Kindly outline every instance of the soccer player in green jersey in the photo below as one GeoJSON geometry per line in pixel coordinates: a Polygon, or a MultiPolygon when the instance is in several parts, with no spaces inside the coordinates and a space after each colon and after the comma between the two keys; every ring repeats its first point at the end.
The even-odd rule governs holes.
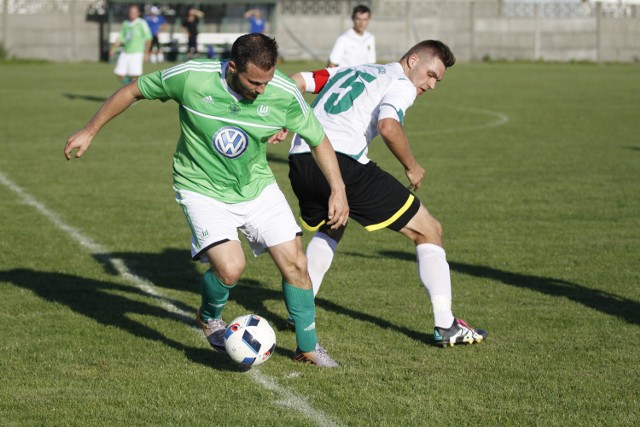
{"type": "Polygon", "coordinates": [[[112,46],[109,52],[110,57],[113,57],[117,48],[122,45],[123,49],[118,58],[114,72],[121,82],[127,83],[138,78],[143,72],[143,63],[148,59],[152,36],[149,26],[145,20],[140,17],[140,11],[137,5],[131,5],[128,10],[128,20],[123,22],[117,39],[112,46]]]}
{"type": "Polygon", "coordinates": [[[290,129],[303,136],[312,148],[312,153],[332,189],[328,204],[329,226],[344,227],[350,212],[335,153],[322,128],[292,80],[276,70],[277,41],[262,34],[247,34],[237,39],[232,46],[231,59],[227,61],[199,59],[145,75],[115,92],[84,127],[69,137],[64,150],[67,159],[82,156],[100,129],[135,102],[142,99],[173,100],[178,102],[181,131],[173,161],[173,181],[177,201],[182,208],[192,233],[191,257],[208,262],[211,268],[204,275],[202,282],[202,303],[197,314],[197,319],[211,345],[223,353],[226,323],[222,319],[222,309],[246,265],[237,230],[246,236],[255,255],[268,251],[281,273],[285,304],[296,325],[297,348],[294,359],[332,368],[338,365],[318,343],[315,328],[315,309],[313,293],[300,238],[301,231],[267,163],[266,156],[267,142],[278,142],[283,128],[290,129]]]}

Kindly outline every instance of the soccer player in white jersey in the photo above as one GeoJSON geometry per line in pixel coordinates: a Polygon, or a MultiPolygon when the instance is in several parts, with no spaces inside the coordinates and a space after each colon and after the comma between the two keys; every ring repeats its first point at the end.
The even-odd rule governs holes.
{"type": "MultiPolygon", "coordinates": [[[[351,216],[369,231],[387,228],[402,233],[416,244],[419,277],[430,297],[434,314],[434,339],[438,345],[451,345],[480,342],[487,337],[486,331],[472,328],[453,315],[450,272],[442,242],[442,226],[410,190],[419,190],[426,172],[414,156],[403,128],[403,119],[407,110],[417,97],[435,88],[447,69],[455,64],[455,57],[449,48],[441,41],[427,40],[415,45],[397,62],[384,65],[365,65],[343,68],[329,68],[313,72],[302,72],[292,76],[302,91],[319,93],[312,105],[337,154],[340,168],[346,187],[351,216]],[[403,166],[410,184],[408,188],[367,158],[368,145],[378,133],[403,166]]],[[[308,229],[317,231],[307,247],[308,268],[316,295],[332,262],[336,248],[346,228],[331,229],[326,223],[327,213],[324,205],[330,193],[326,182],[311,159],[310,148],[302,135],[295,135],[290,150],[290,180],[300,206],[302,219],[308,229]]]]}
{"type": "Polygon", "coordinates": [[[332,189],[327,205],[331,227],[345,226],[348,218],[348,204],[335,153],[322,128],[292,80],[275,69],[278,54],[276,41],[262,34],[246,34],[233,43],[230,61],[200,59],[142,76],[114,93],[84,127],[69,137],[64,152],[68,160],[76,149],[75,157],[82,157],[100,128],[140,99],[174,100],[179,104],[180,134],[173,162],[173,182],[177,201],[184,213],[192,234],[192,257],[209,263],[211,268],[204,275],[201,287],[202,303],[197,313],[197,321],[211,345],[220,352],[225,352],[224,337],[226,325],[222,318],[223,307],[245,267],[245,260],[238,234],[238,228],[247,238],[255,256],[267,250],[281,273],[284,298],[289,314],[295,319],[297,346],[294,359],[326,367],[336,367],[336,363],[318,343],[316,334],[314,297],[300,238],[301,231],[266,161],[267,142],[276,142],[278,131],[283,128],[295,129],[312,147],[313,155],[332,189]]]}
{"type": "Polygon", "coordinates": [[[375,38],[370,32],[366,31],[371,19],[371,11],[367,6],[359,5],[353,9],[352,14],[353,27],[340,35],[336,40],[329,56],[328,67],[351,66],[365,64],[371,64],[376,62],[376,55],[375,38]]]}

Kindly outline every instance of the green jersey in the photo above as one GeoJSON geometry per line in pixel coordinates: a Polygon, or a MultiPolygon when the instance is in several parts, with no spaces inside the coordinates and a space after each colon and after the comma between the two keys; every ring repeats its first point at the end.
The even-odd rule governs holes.
{"type": "Polygon", "coordinates": [[[145,42],[152,39],[152,35],[149,27],[145,20],[137,17],[134,21],[123,21],[119,35],[119,39],[123,46],[126,53],[145,53],[145,42]]]}
{"type": "Polygon", "coordinates": [[[145,75],[138,79],[138,87],[145,98],[166,101],[173,98],[179,105],[179,115],[181,131],[173,161],[174,188],[198,192],[226,203],[236,203],[255,199],[267,185],[275,182],[275,178],[267,163],[266,152],[268,138],[284,127],[301,135],[312,146],[319,145],[325,135],[323,129],[292,80],[278,71],[266,86],[265,91],[252,101],[237,98],[228,87],[224,77],[228,63],[215,60],[201,59],[187,62],[168,69],[145,75]]]}

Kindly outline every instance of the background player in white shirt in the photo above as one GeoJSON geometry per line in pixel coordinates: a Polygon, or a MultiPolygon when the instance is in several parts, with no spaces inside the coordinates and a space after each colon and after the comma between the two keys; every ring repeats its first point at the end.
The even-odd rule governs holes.
{"type": "MultiPolygon", "coordinates": [[[[447,68],[454,65],[455,57],[449,48],[441,41],[427,40],[415,45],[397,62],[384,65],[372,64],[299,73],[292,76],[301,90],[320,94],[313,103],[314,111],[336,151],[341,172],[346,188],[351,217],[371,231],[387,228],[402,233],[416,244],[419,277],[430,296],[434,313],[434,338],[436,343],[442,345],[470,344],[480,342],[488,336],[487,332],[479,329],[475,330],[453,315],[450,272],[442,242],[442,226],[410,190],[419,190],[426,172],[414,157],[402,124],[405,113],[417,97],[434,88],[443,77],[447,68]],[[410,185],[406,187],[391,175],[381,169],[367,157],[368,145],[378,134],[403,166],[410,185]]],[[[299,200],[302,219],[306,227],[317,232],[309,243],[307,250],[308,269],[316,295],[323,278],[331,265],[336,247],[346,228],[330,229],[327,225],[326,201],[329,194],[329,187],[310,155],[310,148],[299,135],[295,135],[290,152],[290,182],[299,200]]]]}
{"type": "Polygon", "coordinates": [[[371,20],[371,11],[367,6],[361,5],[357,5],[352,12],[353,28],[346,31],[339,36],[335,42],[329,57],[328,67],[347,66],[351,66],[365,64],[371,64],[376,62],[376,56],[375,39],[373,35],[366,30],[371,20]]]}

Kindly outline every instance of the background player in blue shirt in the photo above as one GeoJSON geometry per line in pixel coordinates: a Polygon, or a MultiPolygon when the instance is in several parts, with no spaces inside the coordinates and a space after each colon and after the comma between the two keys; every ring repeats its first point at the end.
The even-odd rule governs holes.
{"type": "Polygon", "coordinates": [[[155,6],[150,7],[150,13],[144,17],[145,20],[149,26],[152,34],[152,39],[150,49],[150,61],[154,63],[164,62],[164,57],[163,52],[158,39],[158,34],[161,30],[165,29],[168,25],[164,17],[160,13],[159,9],[155,6]]]}
{"type": "Polygon", "coordinates": [[[260,9],[250,9],[244,13],[244,18],[249,20],[250,26],[249,33],[264,33],[266,24],[265,20],[261,17],[261,13],[260,9]]]}

